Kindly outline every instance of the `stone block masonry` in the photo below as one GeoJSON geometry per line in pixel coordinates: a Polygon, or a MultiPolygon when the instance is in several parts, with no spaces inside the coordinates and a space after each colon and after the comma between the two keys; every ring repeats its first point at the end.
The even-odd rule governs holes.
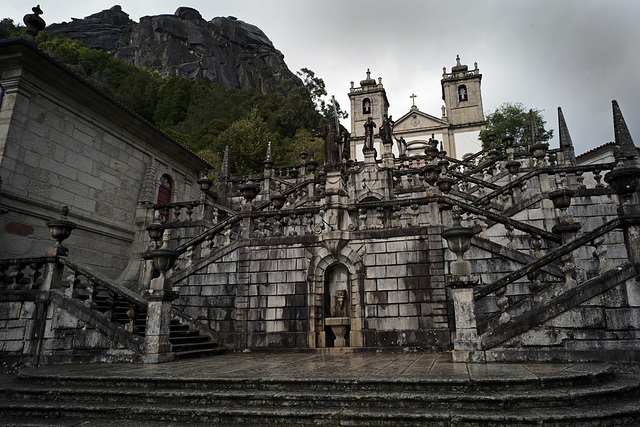
{"type": "Polygon", "coordinates": [[[243,240],[238,249],[200,269],[176,284],[181,292],[174,306],[216,331],[214,339],[229,348],[301,348],[332,346],[332,334],[324,324],[324,319],[331,317],[332,289],[342,288],[348,291],[350,330],[354,333],[352,345],[368,347],[410,347],[445,349],[450,345],[450,324],[443,269],[444,249],[439,235],[441,227],[425,227],[412,231],[412,236],[393,236],[393,230],[385,234],[378,231],[362,232],[345,246],[337,256],[329,255],[316,237],[311,245],[308,238],[292,236],[275,241],[271,244],[256,244],[257,240],[243,240]],[[339,268],[344,265],[347,276],[333,276],[330,272],[339,268]]]}
{"type": "Polygon", "coordinates": [[[168,174],[173,182],[174,197],[184,200],[195,200],[199,193],[193,183],[198,179],[197,172],[208,165],[136,115],[90,87],[58,64],[46,59],[30,45],[15,40],[1,46],[2,84],[5,89],[0,122],[0,146],[4,148],[0,160],[3,188],[2,202],[10,214],[0,216],[0,227],[10,244],[0,245],[0,258],[43,256],[46,247],[53,245],[44,222],[57,217],[63,204],[70,208],[69,219],[77,223],[77,229],[66,243],[73,258],[89,265],[111,278],[118,278],[133,255],[131,250],[135,232],[136,210],[144,186],[151,186],[154,196],[145,202],[156,203],[160,176],[168,174]],[[155,177],[145,177],[148,166],[155,161],[155,177]],[[25,237],[20,230],[32,230],[25,237]]]}

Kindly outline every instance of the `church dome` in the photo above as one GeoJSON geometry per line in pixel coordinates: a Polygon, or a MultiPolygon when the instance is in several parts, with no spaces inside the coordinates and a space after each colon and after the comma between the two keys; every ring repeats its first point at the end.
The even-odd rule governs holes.
{"type": "Polygon", "coordinates": [[[360,81],[360,85],[361,87],[377,85],[375,80],[371,78],[371,74],[369,69],[367,69],[366,75],[367,73],[367,78],[364,80],[360,81]]]}
{"type": "Polygon", "coordinates": [[[468,71],[468,66],[466,65],[461,65],[460,59],[459,55],[457,55],[456,62],[457,62],[456,66],[452,67],[452,73],[460,72],[464,72],[468,71]]]}

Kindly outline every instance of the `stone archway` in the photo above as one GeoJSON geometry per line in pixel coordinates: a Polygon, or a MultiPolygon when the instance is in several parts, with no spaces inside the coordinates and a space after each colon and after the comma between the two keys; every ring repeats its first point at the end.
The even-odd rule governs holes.
{"type": "Polygon", "coordinates": [[[310,263],[307,277],[310,313],[309,336],[308,343],[310,348],[321,348],[335,346],[335,338],[325,320],[329,317],[348,317],[347,332],[345,339],[345,344],[351,347],[360,347],[364,345],[363,335],[364,313],[364,265],[359,254],[347,245],[337,253],[332,254],[326,247],[320,247],[310,263]],[[346,302],[344,310],[344,315],[332,316],[331,307],[331,300],[335,297],[338,290],[346,290],[346,302]]]}

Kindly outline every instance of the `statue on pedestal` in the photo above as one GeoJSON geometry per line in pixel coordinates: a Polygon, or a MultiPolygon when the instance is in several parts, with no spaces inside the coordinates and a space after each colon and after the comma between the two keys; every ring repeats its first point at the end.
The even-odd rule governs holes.
{"type": "Polygon", "coordinates": [[[379,135],[383,144],[388,145],[393,145],[393,137],[392,137],[394,122],[390,115],[388,118],[385,113],[381,127],[379,131],[379,135]]]}
{"type": "Polygon", "coordinates": [[[368,117],[367,122],[363,125],[365,129],[365,135],[363,151],[364,152],[375,150],[373,142],[374,138],[374,133],[373,129],[377,126],[373,120],[372,117],[368,117]]]}
{"type": "Polygon", "coordinates": [[[396,138],[396,140],[398,148],[399,157],[405,157],[406,155],[407,144],[405,139],[401,136],[400,138],[396,138]]]}

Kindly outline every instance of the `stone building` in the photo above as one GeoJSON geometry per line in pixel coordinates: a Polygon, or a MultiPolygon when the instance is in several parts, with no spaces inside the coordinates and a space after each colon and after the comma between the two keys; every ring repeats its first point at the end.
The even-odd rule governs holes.
{"type": "Polygon", "coordinates": [[[2,205],[10,212],[1,216],[2,238],[0,258],[42,256],[48,244],[49,231],[44,222],[56,217],[64,204],[70,208],[69,218],[76,223],[75,236],[68,241],[71,256],[112,278],[116,278],[125,271],[135,247],[136,221],[140,221],[138,208],[150,203],[191,200],[200,194],[195,188],[201,170],[211,166],[206,162],[133,112],[109,97],[22,39],[0,40],[0,53],[3,93],[0,116],[0,172],[2,179],[2,205]]]}
{"type": "MultiPolygon", "coordinates": [[[[376,148],[371,130],[352,128],[363,161],[336,161],[323,169],[302,154],[299,164],[275,168],[269,152],[265,153],[264,174],[251,178],[231,177],[225,161],[215,187],[205,176],[198,178],[201,160],[22,41],[0,43],[3,70],[2,134],[8,143],[2,157],[3,205],[14,213],[3,215],[3,239],[12,239],[8,258],[0,261],[0,351],[5,358],[42,362],[111,360],[115,361],[169,361],[181,346],[169,330],[169,320],[178,321],[226,349],[396,349],[453,350],[455,360],[637,360],[640,342],[639,230],[638,155],[619,108],[614,100],[615,157],[581,163],[575,155],[568,128],[559,109],[559,149],[533,141],[523,147],[506,138],[499,149],[489,149],[460,160],[440,148],[440,141],[430,136],[421,156],[395,156],[385,120],[386,96],[380,82],[365,80],[372,116],[384,130],[376,148]],[[36,229],[37,221],[19,209],[19,188],[41,210],[39,230],[68,193],[63,175],[72,173],[70,187],[92,182],[83,199],[72,192],[69,218],[48,222],[59,243],[45,253],[42,241],[27,251],[30,236],[18,236],[12,223],[21,222],[36,229]],[[101,256],[110,246],[100,244],[108,224],[123,234],[119,244],[129,261],[124,280],[111,280],[96,269],[118,277],[111,261],[82,253],[89,246],[101,256]],[[96,208],[108,189],[124,197],[121,216],[96,208]],[[29,175],[43,171],[51,178],[48,185],[29,183],[29,175]],[[162,189],[164,174],[171,175],[171,193],[162,189]]],[[[449,119],[441,134],[450,147],[458,129],[449,120],[480,127],[482,121],[478,74],[453,67],[465,78],[449,88],[449,78],[443,79],[449,119]],[[477,105],[466,112],[453,104],[461,85],[466,86],[466,100],[477,105]]],[[[364,112],[363,92],[351,88],[351,101],[364,112]]],[[[364,115],[353,118],[363,128],[371,123],[364,115]]],[[[325,144],[336,144],[335,133],[325,144]]]]}
{"type": "MultiPolygon", "coordinates": [[[[482,147],[478,140],[479,132],[486,128],[482,104],[481,83],[482,76],[476,62],[474,70],[469,71],[468,66],[462,64],[458,56],[449,74],[444,67],[441,81],[443,105],[440,118],[421,111],[415,104],[415,94],[410,95],[414,102],[409,111],[396,120],[393,127],[395,139],[402,139],[406,147],[403,154],[396,149],[392,151],[397,155],[422,155],[429,144],[428,141],[432,138],[442,141],[444,150],[452,157],[459,159],[470,151],[475,152],[482,147]]],[[[371,74],[368,69],[366,78],[360,82],[360,87],[356,87],[352,81],[349,93],[351,117],[351,158],[360,160],[364,158],[361,152],[364,141],[364,124],[370,116],[379,128],[384,118],[388,114],[389,102],[381,78],[377,81],[371,78],[371,74]]],[[[382,150],[381,142],[377,137],[374,144],[378,151],[382,150]]]]}

